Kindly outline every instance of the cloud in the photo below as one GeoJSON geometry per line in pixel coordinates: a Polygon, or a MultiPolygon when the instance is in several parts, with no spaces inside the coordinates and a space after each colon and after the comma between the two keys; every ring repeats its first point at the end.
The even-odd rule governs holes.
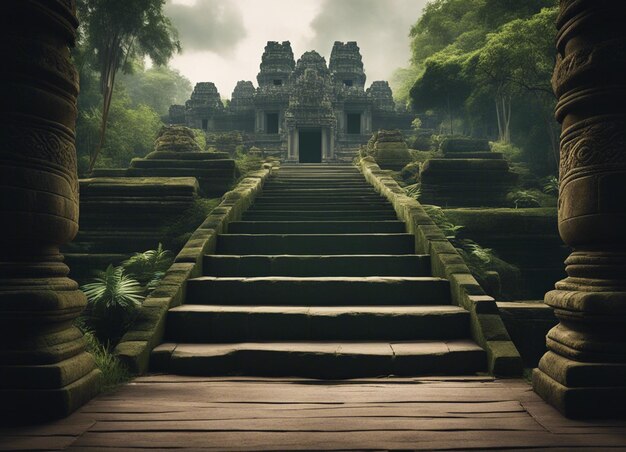
{"type": "Polygon", "coordinates": [[[218,0],[197,0],[193,3],[186,1],[182,3],[168,0],[165,11],[178,31],[183,50],[188,52],[209,51],[222,55],[226,55],[230,52],[234,51],[237,46],[247,35],[242,13],[235,3],[218,0]]]}
{"type": "Polygon", "coordinates": [[[311,25],[314,35],[309,42],[309,46],[328,57],[334,41],[357,41],[362,53],[368,82],[383,79],[389,79],[396,68],[406,66],[410,57],[409,29],[417,20],[428,0],[324,0],[317,16],[313,18],[311,25]]]}

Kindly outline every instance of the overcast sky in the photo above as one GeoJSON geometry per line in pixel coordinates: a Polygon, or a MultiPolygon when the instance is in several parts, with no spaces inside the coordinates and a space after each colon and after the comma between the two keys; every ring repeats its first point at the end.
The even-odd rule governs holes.
{"type": "Polygon", "coordinates": [[[362,53],[367,77],[367,85],[376,80],[388,80],[395,69],[406,65],[410,56],[408,34],[411,26],[418,18],[427,0],[168,0],[166,11],[179,31],[183,53],[174,57],[170,64],[179,70],[194,83],[202,81],[211,81],[215,83],[223,98],[230,98],[232,91],[238,80],[251,80],[257,86],[256,77],[266,41],[291,41],[296,61],[306,50],[316,50],[328,60],[334,41],[357,41],[362,53]]]}

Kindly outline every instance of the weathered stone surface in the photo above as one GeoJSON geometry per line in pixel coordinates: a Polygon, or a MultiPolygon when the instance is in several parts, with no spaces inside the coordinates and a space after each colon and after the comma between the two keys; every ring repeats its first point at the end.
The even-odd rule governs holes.
{"type": "Polygon", "coordinates": [[[513,301],[511,302],[499,302],[497,303],[500,314],[504,322],[505,326],[523,359],[525,367],[530,368],[536,367],[540,359],[546,351],[546,336],[549,330],[556,325],[557,320],[552,309],[546,305],[539,301],[532,302],[526,301],[513,301]]]}
{"type": "Polygon", "coordinates": [[[198,152],[202,151],[196,141],[195,136],[192,130],[186,127],[180,126],[163,126],[159,132],[155,144],[155,152],[198,152]]]}
{"type": "Polygon", "coordinates": [[[440,159],[429,159],[423,164],[420,172],[421,188],[421,199],[424,203],[450,207],[459,206],[475,207],[488,206],[507,206],[506,195],[517,180],[517,175],[509,170],[508,162],[504,159],[492,158],[463,158],[463,153],[459,152],[440,159]]]}
{"type": "Polygon", "coordinates": [[[155,249],[163,239],[163,227],[178,218],[192,206],[198,195],[198,183],[194,177],[178,178],[151,178],[147,177],[105,178],[80,179],[81,202],[80,230],[75,241],[65,247],[68,261],[73,265],[72,276],[80,280],[84,280],[92,276],[91,272],[95,268],[104,268],[109,264],[122,262],[128,255],[142,250],[155,249]]]}
{"type": "Polygon", "coordinates": [[[478,153],[489,152],[490,148],[488,140],[484,139],[478,139],[466,137],[459,137],[455,138],[447,138],[442,141],[440,145],[440,149],[444,154],[473,153],[478,153]]]}
{"type": "Polygon", "coordinates": [[[0,18],[5,68],[0,75],[0,87],[2,127],[0,131],[0,174],[3,186],[0,204],[0,365],[0,397],[2,401],[1,423],[31,422],[68,415],[93,396],[100,373],[95,367],[93,359],[85,350],[82,334],[71,325],[83,309],[86,301],[76,282],[67,277],[68,271],[58,247],[74,239],[78,229],[78,184],[76,170],[75,129],[78,77],[67,49],[75,43],[77,22],[74,1],[54,2],[36,0],[6,5],[0,18]]]}
{"type": "Polygon", "coordinates": [[[228,222],[239,220],[243,205],[250,205],[271,173],[271,169],[264,169],[253,173],[241,181],[230,194],[238,194],[235,198],[225,195],[222,204],[213,210],[206,220],[194,233],[177,256],[174,263],[167,272],[159,285],[144,302],[139,312],[138,320],[121,339],[114,352],[133,373],[143,373],[148,371],[151,351],[163,341],[167,311],[171,308],[182,304],[186,296],[188,280],[202,275],[203,259],[205,254],[214,252],[217,233],[227,228],[228,222]]]}
{"type": "Polygon", "coordinates": [[[561,2],[557,42],[558,58],[552,84],[558,97],[557,118],[563,125],[561,141],[559,216],[559,232],[565,243],[576,250],[565,260],[568,277],[556,284],[556,290],[546,293],[545,303],[554,308],[559,324],[547,334],[548,353],[543,357],[533,375],[533,384],[538,394],[569,417],[613,417],[626,415],[626,381],[623,370],[626,364],[626,279],[624,272],[626,261],[626,210],[624,202],[626,191],[626,156],[624,139],[626,104],[623,96],[626,68],[621,57],[626,44],[624,6],[586,0],[561,2]],[[591,23],[602,27],[602,33],[598,33],[591,23]]]}
{"type": "Polygon", "coordinates": [[[406,143],[403,136],[399,130],[382,130],[374,133],[368,144],[368,148],[381,168],[386,169],[400,170],[408,164],[412,160],[406,143]]]}
{"type": "Polygon", "coordinates": [[[497,307],[494,299],[486,295],[467,269],[466,273],[459,260],[452,257],[457,252],[450,245],[444,234],[432,221],[427,221],[426,214],[418,201],[407,196],[394,180],[388,177],[372,159],[366,158],[360,160],[360,167],[366,179],[393,204],[400,218],[408,222],[410,218],[422,219],[411,227],[416,238],[416,251],[431,254],[432,270],[436,276],[450,278],[451,294],[453,303],[470,311],[471,317],[471,334],[473,339],[487,351],[488,370],[497,375],[519,375],[522,371],[522,360],[510,338],[498,313],[497,307]]]}
{"type": "MultiPolygon", "coordinates": [[[[365,91],[366,77],[359,47],[355,41],[334,43],[328,63],[317,51],[307,51],[296,62],[290,42],[269,41],[265,47],[257,77],[258,89],[249,81],[239,81],[233,92],[231,102],[223,106],[214,83],[199,83],[185,106],[173,105],[170,110],[170,123],[181,124],[219,134],[238,132],[242,134],[242,145],[249,148],[254,147],[257,154],[274,156],[291,161],[305,163],[351,161],[357,153],[359,146],[366,143],[373,130],[398,128],[409,129],[414,115],[396,107],[389,83],[385,81],[376,81],[365,91]],[[321,145],[318,149],[313,137],[314,159],[303,149],[312,137],[306,136],[301,141],[300,136],[312,132],[321,132],[321,145]],[[305,78],[305,73],[310,69],[317,75],[305,78]]],[[[228,152],[233,156],[234,148],[228,152]]]]}
{"type": "Polygon", "coordinates": [[[455,224],[463,227],[457,235],[461,238],[467,238],[495,251],[498,257],[520,269],[522,280],[519,289],[512,299],[540,299],[548,291],[554,287],[554,282],[564,276],[563,262],[567,256],[569,250],[562,242],[558,234],[557,223],[557,211],[553,208],[512,209],[508,208],[488,209],[445,209],[446,217],[455,224]]]}

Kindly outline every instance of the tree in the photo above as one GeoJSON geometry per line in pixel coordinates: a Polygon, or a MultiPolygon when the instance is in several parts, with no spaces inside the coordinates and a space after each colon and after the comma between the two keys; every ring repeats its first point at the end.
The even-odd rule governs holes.
{"type": "Polygon", "coordinates": [[[533,154],[533,159],[537,164],[542,160],[535,149],[551,149],[558,156],[557,128],[553,116],[555,101],[550,82],[556,52],[554,48],[556,11],[555,0],[530,0],[522,2],[518,0],[435,0],[427,5],[422,16],[412,28],[412,69],[418,75],[410,91],[412,107],[417,111],[432,109],[442,117],[454,114],[463,119],[463,128],[507,142],[525,143],[524,153],[533,154]]]}
{"type": "Polygon", "coordinates": [[[425,110],[432,109],[446,111],[450,123],[450,134],[454,134],[452,127],[453,117],[463,108],[465,101],[471,92],[470,82],[463,71],[464,59],[440,55],[438,58],[433,57],[427,60],[424,73],[415,83],[411,89],[410,94],[414,104],[425,110]]]}
{"type": "Polygon", "coordinates": [[[503,141],[508,142],[510,138],[510,121],[511,99],[516,96],[520,97],[530,95],[535,99],[539,110],[542,116],[555,158],[558,163],[558,140],[552,113],[556,100],[550,82],[555,60],[554,42],[556,32],[554,26],[558,12],[556,8],[545,8],[529,18],[513,20],[503,26],[496,32],[488,35],[487,41],[478,54],[476,71],[479,77],[496,87],[496,109],[498,117],[498,125],[502,123],[501,134],[504,133],[503,141]]]}
{"type": "Polygon", "coordinates": [[[131,74],[122,74],[120,81],[125,87],[134,107],[141,105],[146,105],[150,107],[160,115],[163,116],[167,114],[171,104],[183,104],[189,97],[192,91],[192,86],[190,81],[177,70],[164,66],[154,66],[146,70],[138,70],[131,74]]]}
{"type": "MultiPolygon", "coordinates": [[[[122,84],[118,82],[111,104],[107,132],[107,139],[101,150],[100,157],[94,166],[126,167],[133,157],[143,157],[152,150],[157,133],[163,124],[158,114],[151,108],[143,104],[133,107],[131,100],[122,84]]],[[[91,161],[90,157],[85,150],[98,139],[102,120],[102,111],[95,106],[88,109],[80,111],[77,123],[77,150],[79,154],[79,172],[86,172],[91,161]]]]}
{"type": "Polygon", "coordinates": [[[132,61],[147,56],[157,65],[165,65],[175,51],[180,51],[180,44],[177,38],[177,32],[163,12],[165,0],[79,0],[78,11],[83,29],[80,34],[83,40],[85,60],[90,60],[99,75],[100,92],[102,96],[102,113],[98,144],[90,157],[89,170],[93,168],[105,142],[105,135],[117,74],[120,69],[126,72],[132,71],[132,61]]]}

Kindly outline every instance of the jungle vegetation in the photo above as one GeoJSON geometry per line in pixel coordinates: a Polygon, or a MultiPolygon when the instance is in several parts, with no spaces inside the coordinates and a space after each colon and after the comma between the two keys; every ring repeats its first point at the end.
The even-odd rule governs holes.
{"type": "Polygon", "coordinates": [[[436,117],[438,126],[437,134],[466,135],[488,138],[510,148],[514,146],[520,149],[522,158],[538,175],[545,176],[556,171],[558,159],[558,126],[552,115],[556,101],[550,82],[556,56],[555,45],[557,8],[555,0],[435,0],[428,3],[421,16],[410,30],[412,59],[409,67],[396,71],[395,80],[397,100],[410,106],[416,112],[426,117],[436,117]]]}

